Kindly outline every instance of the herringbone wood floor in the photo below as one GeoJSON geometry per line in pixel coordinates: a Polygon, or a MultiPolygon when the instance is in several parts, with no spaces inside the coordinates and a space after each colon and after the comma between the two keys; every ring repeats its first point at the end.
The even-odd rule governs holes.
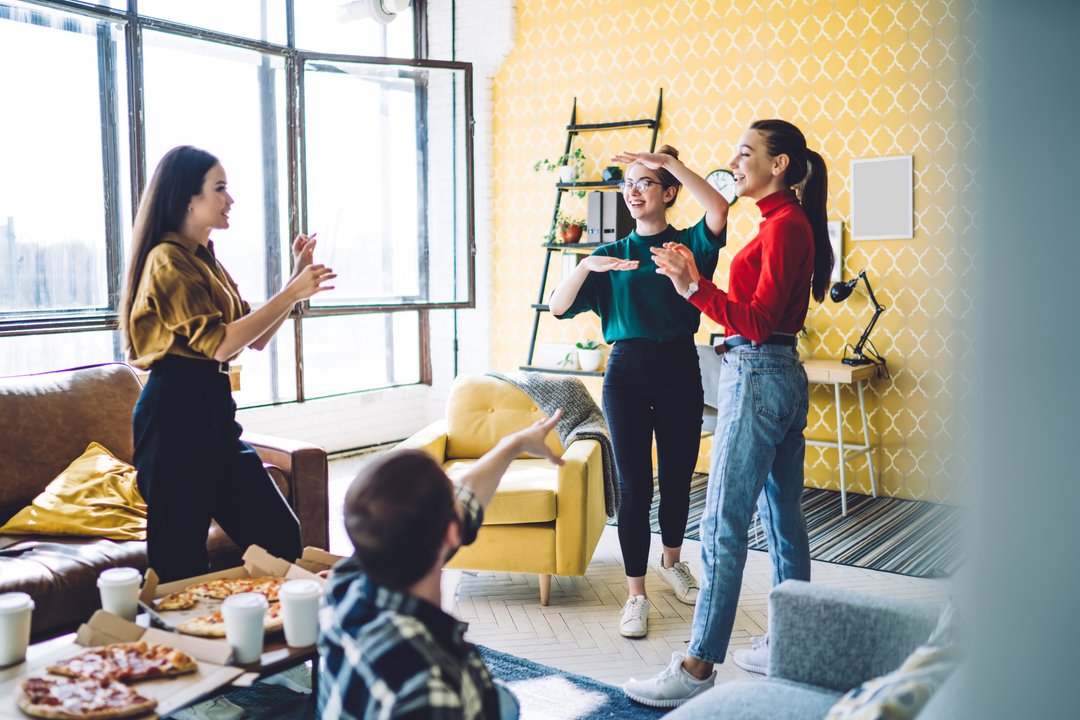
{"type": "MultiPolygon", "coordinates": [[[[674,650],[686,650],[693,608],[676,600],[672,592],[650,568],[646,583],[651,606],[648,637],[631,641],[618,635],[618,623],[627,590],[615,527],[606,528],[585,577],[553,577],[549,607],[539,606],[538,578],[533,574],[445,571],[444,608],[470,624],[469,640],[501,651],[616,685],[633,676],[643,678],[666,667],[674,650]]],[[[890,596],[930,601],[942,600],[950,591],[949,581],[921,579],[814,561],[811,581],[890,596]]],[[[752,636],[762,635],[767,629],[767,597],[771,583],[771,568],[767,553],[749,551],[729,653],[750,645],[752,636]]],[[[331,462],[331,550],[345,555],[352,551],[342,526],[341,507],[346,488],[359,467],[371,456],[360,456],[331,462]]],[[[686,540],[682,554],[697,576],[700,565],[698,541],[686,540]]],[[[719,682],[749,675],[729,661],[717,667],[719,682]]],[[[660,538],[654,534],[651,558],[659,557],[660,538]]]]}

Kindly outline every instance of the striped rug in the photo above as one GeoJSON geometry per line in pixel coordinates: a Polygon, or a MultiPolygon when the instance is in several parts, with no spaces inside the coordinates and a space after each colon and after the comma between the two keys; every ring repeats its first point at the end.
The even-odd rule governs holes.
{"type": "MultiPolygon", "coordinates": [[[[807,520],[811,557],[816,560],[861,567],[918,577],[944,577],[952,574],[963,561],[963,542],[962,509],[958,507],[904,499],[864,496],[848,492],[848,515],[842,516],[839,492],[806,488],[803,495],[803,508],[807,520]]],[[[699,529],[708,478],[707,474],[695,474],[692,481],[687,538],[700,540],[699,529]]],[[[767,551],[767,542],[755,517],[748,534],[749,549],[767,551]]],[[[658,497],[654,497],[651,515],[652,531],[659,532],[657,519],[658,497]]]]}

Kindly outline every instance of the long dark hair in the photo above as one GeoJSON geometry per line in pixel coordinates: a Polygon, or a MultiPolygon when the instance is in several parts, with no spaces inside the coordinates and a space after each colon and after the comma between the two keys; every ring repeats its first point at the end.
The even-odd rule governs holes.
{"type": "Polygon", "coordinates": [[[144,192],[134,221],[132,247],[120,310],[120,326],[126,349],[131,353],[130,315],[148,254],[168,232],[177,232],[181,229],[191,198],[201,194],[206,173],[219,162],[215,156],[203,150],[189,146],[180,146],[171,150],[162,158],[144,192]]]}
{"type": "Polygon", "coordinates": [[[814,269],[811,285],[813,298],[819,303],[823,301],[828,286],[834,259],[827,226],[827,170],[824,160],[817,152],[808,149],[805,137],[798,127],[778,118],[754,121],[749,127],[763,135],[769,153],[772,157],[787,153],[789,161],[784,178],[785,185],[796,188],[799,199],[813,232],[815,251],[814,269]]]}

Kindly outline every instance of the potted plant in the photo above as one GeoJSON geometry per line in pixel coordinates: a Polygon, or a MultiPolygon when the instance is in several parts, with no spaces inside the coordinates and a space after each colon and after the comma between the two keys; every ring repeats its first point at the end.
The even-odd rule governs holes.
{"type": "Polygon", "coordinates": [[[559,156],[553,160],[541,159],[534,164],[534,171],[558,171],[561,183],[574,183],[580,176],[584,165],[585,155],[582,149],[577,148],[570,152],[559,156]]]}
{"type": "Polygon", "coordinates": [[[595,371],[600,368],[602,361],[602,350],[606,345],[590,339],[588,340],[580,341],[576,343],[576,352],[578,365],[582,371],[595,371]]]}
{"type": "Polygon", "coordinates": [[[573,217],[565,214],[560,211],[556,219],[555,231],[560,242],[567,244],[577,243],[580,239],[586,227],[586,221],[582,219],[573,217]]]}

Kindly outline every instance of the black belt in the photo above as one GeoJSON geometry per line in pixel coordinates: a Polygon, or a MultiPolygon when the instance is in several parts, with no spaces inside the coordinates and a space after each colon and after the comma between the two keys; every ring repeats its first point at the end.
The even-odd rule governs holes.
{"type": "Polygon", "coordinates": [[[201,372],[214,372],[228,375],[230,371],[230,362],[223,362],[207,359],[198,359],[169,354],[152,363],[151,370],[168,368],[183,369],[201,372]]]}
{"type": "Polygon", "coordinates": [[[778,333],[769,337],[763,342],[754,342],[744,337],[737,335],[725,338],[722,343],[714,347],[716,354],[723,354],[735,347],[751,344],[760,345],[776,345],[789,347],[793,348],[797,346],[798,338],[793,334],[778,333]]]}

